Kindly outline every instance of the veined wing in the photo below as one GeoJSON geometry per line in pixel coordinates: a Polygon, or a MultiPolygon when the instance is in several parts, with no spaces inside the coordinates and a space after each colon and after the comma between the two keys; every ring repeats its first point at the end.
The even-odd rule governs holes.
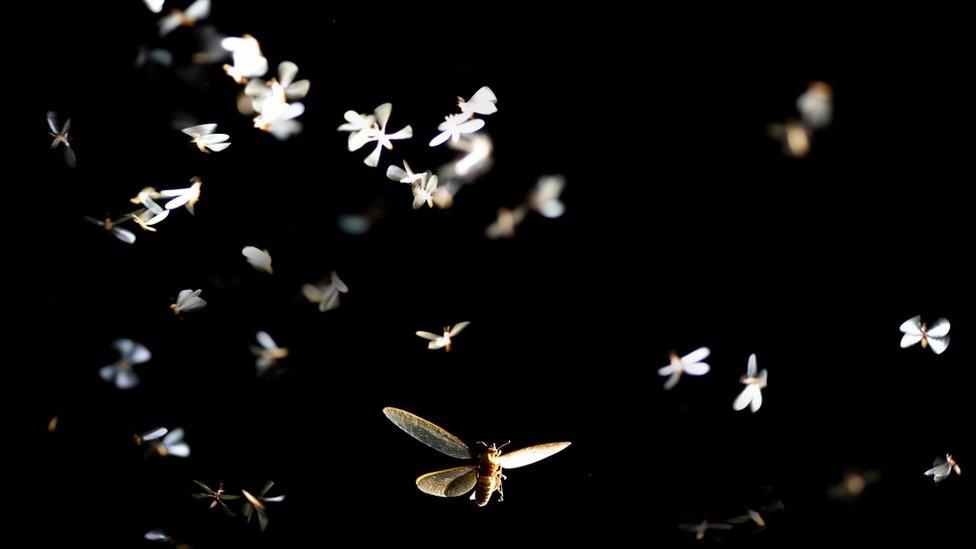
{"type": "Polygon", "coordinates": [[[417,440],[442,453],[458,459],[469,459],[473,457],[469,446],[452,434],[440,427],[418,416],[400,409],[389,407],[385,407],[383,412],[389,420],[417,440]]]}
{"type": "Polygon", "coordinates": [[[477,481],[478,476],[476,466],[463,466],[444,470],[428,473],[417,478],[416,483],[418,489],[428,494],[441,497],[456,497],[464,495],[473,489],[477,481]]]}
{"type": "Polygon", "coordinates": [[[567,448],[572,443],[568,442],[553,442],[527,447],[511,452],[503,454],[497,458],[498,463],[504,468],[516,468],[528,465],[544,459],[567,448]]]}

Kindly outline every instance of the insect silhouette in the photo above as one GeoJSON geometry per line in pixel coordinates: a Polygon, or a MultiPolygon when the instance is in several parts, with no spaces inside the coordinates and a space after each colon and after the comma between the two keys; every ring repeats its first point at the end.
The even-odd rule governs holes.
{"type": "Polygon", "coordinates": [[[568,447],[571,442],[554,442],[531,446],[503,454],[501,450],[508,442],[499,446],[479,443],[486,448],[479,454],[460,439],[437,425],[406,411],[387,406],[382,412],[388,419],[405,432],[433,449],[452,457],[472,461],[466,465],[424,474],[416,479],[416,486],[425,493],[441,497],[458,497],[474,490],[470,498],[480,507],[486,506],[496,490],[499,494],[499,502],[504,499],[502,480],[506,478],[502,470],[522,467],[546,458],[568,447]]]}

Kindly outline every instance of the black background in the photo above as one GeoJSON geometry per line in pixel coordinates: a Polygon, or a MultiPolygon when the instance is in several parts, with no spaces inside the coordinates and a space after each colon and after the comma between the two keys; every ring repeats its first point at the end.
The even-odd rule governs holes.
{"type": "Polygon", "coordinates": [[[351,535],[365,542],[428,540],[432,543],[640,539],[666,546],[695,541],[677,523],[721,519],[779,498],[787,507],[757,536],[747,526],[723,536],[725,541],[780,547],[786,541],[953,537],[965,529],[972,457],[972,279],[968,192],[972,110],[964,37],[951,24],[910,14],[768,13],[637,13],[535,8],[333,6],[318,2],[266,5],[216,1],[209,23],[228,35],[254,34],[272,65],[291,59],[312,82],[302,135],[282,143],[256,130],[233,106],[239,88],[217,66],[200,68],[205,86],[193,86],[168,71],[132,68],[139,45],[170,48],[182,67],[194,50],[193,31],[183,28],[160,40],[150,13],[135,0],[120,10],[54,3],[18,14],[10,108],[18,143],[12,156],[28,171],[7,174],[15,207],[12,268],[25,275],[15,335],[31,355],[19,361],[13,392],[29,397],[14,417],[32,433],[27,447],[25,520],[10,532],[52,541],[137,546],[144,531],[158,527],[195,546],[327,544],[351,535]],[[456,100],[487,84],[499,95],[499,113],[486,118],[497,160],[490,174],[460,193],[452,210],[411,210],[409,191],[361,163],[369,149],[348,153],[339,126],[343,111],[393,102],[392,130],[411,123],[416,137],[382,153],[381,167],[406,158],[415,169],[435,169],[452,155],[425,145],[456,100]],[[409,438],[381,416],[386,404],[412,410],[466,439],[524,444],[569,439],[574,446],[545,462],[509,474],[506,501],[486,507],[428,497],[412,486],[416,475],[456,464],[409,438]],[[141,187],[182,188],[192,175],[205,182],[195,218],[182,210],[129,247],[85,224],[80,216],[121,212],[141,187]],[[766,124],[795,115],[794,100],[812,79],[831,82],[836,94],[835,125],[816,136],[810,158],[791,160],[765,132],[766,124]],[[193,478],[251,490],[270,477],[285,494],[265,534],[192,501],[193,478]],[[530,216],[512,241],[489,241],[482,235],[498,207],[517,204],[541,174],[565,174],[567,215],[555,221],[530,216]],[[114,360],[109,343],[120,336],[142,341],[154,352],[137,389],[124,393],[100,381],[96,369],[114,360]],[[952,320],[952,343],[944,355],[898,347],[900,322],[918,313],[952,320]],[[672,348],[686,353],[701,344],[712,348],[712,372],[664,393],[657,371],[672,348]],[[145,460],[130,435],[159,425],[186,428],[190,459],[145,460]],[[219,124],[234,142],[227,151],[203,156],[169,123],[176,111],[219,124]],[[292,350],[283,377],[258,380],[248,346],[261,328],[292,350]],[[755,415],[730,409],[751,352],[771,374],[763,408],[755,415]],[[300,284],[317,281],[335,268],[351,288],[338,310],[323,315],[299,297],[300,284]],[[832,501],[824,493],[850,467],[879,468],[885,476],[853,507],[832,501]],[[45,111],[71,116],[79,166],[70,171],[47,146],[45,111]],[[429,352],[412,332],[472,320],[451,354],[429,352]],[[387,213],[367,236],[340,233],[335,218],[378,202],[387,213]],[[183,288],[202,288],[208,308],[178,321],[167,307],[183,288]],[[948,450],[965,470],[936,488],[922,472],[948,450]],[[252,270],[239,254],[245,244],[269,248],[275,261],[272,278],[252,270]],[[54,413],[61,418],[56,434],[43,431],[54,413]]]}

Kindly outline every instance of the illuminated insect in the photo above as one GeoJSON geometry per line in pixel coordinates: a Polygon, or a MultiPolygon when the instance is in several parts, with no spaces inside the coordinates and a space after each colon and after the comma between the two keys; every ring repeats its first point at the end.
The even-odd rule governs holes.
{"type": "Polygon", "coordinates": [[[259,375],[265,372],[279,360],[288,356],[289,350],[286,348],[279,347],[267,332],[259,331],[256,336],[259,346],[252,346],[251,350],[257,357],[256,365],[259,375]]]}
{"type": "Polygon", "coordinates": [[[424,179],[428,172],[414,173],[411,169],[408,163],[404,159],[403,164],[403,168],[394,165],[390,165],[387,170],[386,175],[390,180],[413,185],[414,184],[424,179]]]}
{"type": "Polygon", "coordinates": [[[247,246],[242,249],[242,254],[246,259],[249,264],[257,270],[262,271],[268,274],[273,274],[273,270],[271,264],[271,257],[269,253],[266,249],[262,250],[252,246],[247,246]]]}
{"type": "Polygon", "coordinates": [[[524,220],[526,213],[526,209],[520,206],[512,210],[505,208],[500,208],[497,213],[497,218],[486,230],[486,236],[491,239],[504,238],[510,238],[514,236],[517,226],[524,220]]]}
{"type": "Polygon", "coordinates": [[[159,427],[141,434],[137,434],[133,435],[133,440],[137,446],[141,446],[145,443],[157,440],[166,435],[170,431],[164,427],[159,427]]]}
{"type": "Polygon", "coordinates": [[[458,97],[458,106],[462,113],[473,114],[489,115],[497,112],[497,99],[494,93],[488,86],[484,86],[477,91],[469,100],[465,101],[462,97],[458,97]]]}
{"type": "Polygon", "coordinates": [[[444,348],[446,352],[450,352],[452,347],[452,337],[456,336],[470,324],[469,320],[455,324],[453,327],[449,326],[445,326],[443,330],[443,335],[438,335],[430,332],[422,331],[417,331],[416,335],[424,339],[431,340],[428,345],[428,349],[435,350],[444,348]]]}
{"type": "Polygon", "coordinates": [[[161,37],[166,35],[181,26],[193,26],[200,20],[209,16],[211,5],[210,0],[196,0],[185,10],[174,9],[171,14],[166,16],[158,22],[159,34],[161,37]]]}
{"type": "Polygon", "coordinates": [[[925,476],[932,476],[935,483],[939,483],[946,479],[954,470],[957,475],[961,475],[961,468],[951,454],[946,454],[945,458],[939,457],[934,461],[934,467],[924,472],[925,476]]]}
{"type": "Polygon", "coordinates": [[[105,381],[114,383],[118,389],[130,389],[136,387],[139,382],[139,377],[133,369],[133,365],[144,363],[151,359],[151,352],[143,345],[130,339],[116,339],[112,344],[121,357],[112,364],[100,368],[99,377],[105,381]]]}
{"type": "Polygon", "coordinates": [[[710,366],[702,361],[708,357],[711,352],[707,347],[702,347],[680,358],[674,351],[669,354],[670,364],[659,369],[658,374],[662,376],[669,376],[664,385],[664,390],[669,390],[677,384],[683,373],[696,376],[704,375],[710,370],[710,366]]]}
{"type": "Polygon", "coordinates": [[[158,194],[162,197],[172,198],[163,206],[168,210],[172,210],[185,205],[187,210],[194,215],[194,208],[200,196],[202,181],[199,177],[194,177],[190,179],[192,185],[188,188],[164,190],[158,194]]]}
{"type": "Polygon", "coordinates": [[[130,215],[132,220],[144,230],[156,233],[156,229],[152,226],[159,223],[168,217],[170,212],[157,204],[145,189],[136,196],[144,207],[130,215]]]}
{"type": "Polygon", "coordinates": [[[558,199],[565,185],[565,179],[561,176],[544,176],[539,179],[535,187],[529,196],[528,203],[530,207],[545,217],[551,219],[560,217],[565,212],[565,205],[558,199]]]}
{"type": "Polygon", "coordinates": [[[48,432],[53,433],[57,430],[59,423],[59,416],[55,415],[48,421],[47,428],[48,432]]]}
{"type": "Polygon", "coordinates": [[[175,315],[180,316],[182,313],[195,311],[203,308],[207,305],[206,301],[199,297],[202,292],[201,289],[195,290],[186,289],[179,292],[176,303],[169,305],[175,315]]]}
{"type": "Polygon", "coordinates": [[[826,127],[830,124],[832,116],[832,89],[830,85],[819,81],[810,84],[805,92],[799,96],[796,102],[796,106],[805,125],[812,129],[821,129],[826,127]]]}
{"type": "Polygon", "coordinates": [[[553,442],[528,447],[503,454],[501,450],[507,443],[500,446],[486,444],[483,453],[477,454],[465,443],[455,436],[438,426],[413,414],[397,408],[387,407],[382,411],[388,419],[405,432],[426,445],[450,457],[473,461],[467,465],[425,474],[416,479],[417,488],[428,494],[441,497],[458,497],[474,490],[471,497],[479,507],[486,506],[495,490],[500,494],[499,502],[503,500],[502,480],[507,478],[502,474],[504,468],[512,469],[525,466],[546,458],[568,447],[571,442],[553,442]]]}
{"type": "Polygon", "coordinates": [[[700,523],[683,523],[679,525],[679,529],[683,531],[694,533],[696,540],[703,540],[705,537],[708,530],[721,530],[726,531],[732,529],[732,525],[727,523],[711,523],[705,520],[700,523]]]}
{"type": "Polygon", "coordinates": [[[758,511],[750,509],[744,515],[740,515],[727,519],[725,522],[732,524],[743,524],[750,521],[761,529],[766,527],[766,521],[763,514],[767,514],[777,511],[782,511],[785,507],[782,501],[778,500],[768,505],[762,506],[758,511]]]}
{"type": "Polygon", "coordinates": [[[220,42],[220,46],[225,50],[230,51],[233,64],[225,64],[221,68],[239,84],[246,83],[249,79],[263,76],[268,71],[268,62],[261,51],[259,42],[252,35],[245,35],[241,37],[225,37],[220,42]]]}
{"type": "Polygon", "coordinates": [[[47,113],[47,122],[50,129],[49,135],[53,138],[50,149],[54,149],[63,144],[64,156],[65,162],[68,167],[74,168],[77,164],[77,158],[70,144],[69,130],[71,121],[69,117],[59,131],[58,127],[56,115],[52,110],[47,113]]]}
{"type": "Polygon", "coordinates": [[[904,333],[900,344],[903,349],[920,342],[923,349],[929,347],[937,354],[941,354],[947,349],[950,339],[948,334],[950,329],[950,324],[948,320],[944,318],[938,318],[931,327],[920,321],[921,316],[917,316],[905,321],[900,327],[900,331],[904,333]]]}
{"type": "Polygon", "coordinates": [[[786,153],[790,156],[797,158],[803,158],[809,153],[811,145],[811,131],[803,124],[794,120],[781,124],[771,124],[768,129],[768,134],[773,138],[782,142],[786,153]]]}
{"type": "MultiPolygon", "coordinates": [[[[151,447],[159,456],[164,457],[171,455],[178,457],[188,457],[190,453],[190,446],[183,440],[184,436],[184,432],[182,428],[177,428],[165,433],[165,429],[161,429],[165,434],[160,441],[158,438],[151,440],[151,447]]],[[[146,441],[150,440],[143,436],[142,440],[146,441]]]]}
{"type": "Polygon", "coordinates": [[[231,137],[227,134],[214,134],[213,132],[217,126],[216,122],[189,127],[182,130],[184,134],[191,136],[193,142],[201,152],[208,153],[211,151],[218,152],[223,150],[230,146],[231,143],[226,141],[231,137]]]}
{"type": "Polygon", "coordinates": [[[751,354],[748,361],[747,370],[747,374],[741,378],[741,382],[746,386],[734,402],[733,407],[736,411],[740,411],[749,406],[753,413],[759,410],[762,404],[762,395],[761,390],[767,386],[767,370],[763,369],[757,377],[757,362],[755,354],[751,354]]]}
{"type": "Polygon", "coordinates": [[[270,94],[263,100],[254,102],[254,108],[259,114],[253,119],[254,127],[271,134],[279,140],[284,140],[293,135],[300,134],[304,126],[296,118],[304,113],[305,107],[301,102],[289,103],[270,94]]]}
{"type": "Polygon", "coordinates": [[[481,119],[473,118],[471,113],[464,113],[462,114],[452,114],[445,117],[445,121],[440,123],[437,128],[441,133],[434,137],[429,143],[429,147],[435,147],[444,143],[449,139],[453,142],[458,142],[463,134],[470,134],[476,132],[485,126],[485,121],[481,119]]]}
{"type": "Polygon", "coordinates": [[[339,293],[348,293],[349,289],[347,285],[340,279],[335,271],[331,271],[330,280],[319,285],[305,284],[302,289],[303,295],[309,302],[318,304],[320,312],[325,312],[339,307],[339,293]]]}
{"type": "Polygon", "coordinates": [[[195,500],[210,500],[209,509],[214,509],[219,505],[226,515],[235,516],[237,515],[229,508],[225,502],[240,499],[241,496],[237,495],[225,494],[223,482],[219,482],[217,490],[214,490],[205,484],[196,480],[192,481],[204,492],[196,492],[191,495],[195,500]]]}
{"type": "Polygon", "coordinates": [[[349,110],[344,113],[345,123],[339,126],[337,130],[342,131],[350,132],[348,140],[348,149],[350,152],[360,149],[367,141],[371,132],[375,127],[376,117],[372,114],[360,114],[353,110],[349,110]]]}
{"type": "MultiPolygon", "coordinates": [[[[354,143],[359,146],[350,150],[355,150],[372,141],[376,141],[376,146],[374,150],[363,162],[370,167],[377,167],[383,146],[391,151],[393,149],[392,140],[410,139],[413,135],[412,128],[408,125],[393,134],[386,134],[386,128],[392,109],[392,103],[384,103],[374,110],[375,122],[376,126],[365,131],[365,141],[354,143]]],[[[350,138],[350,146],[355,145],[350,138]]]]}
{"type": "Polygon", "coordinates": [[[285,61],[278,66],[278,78],[266,82],[255,79],[248,82],[243,92],[248,96],[252,97],[256,102],[271,96],[282,102],[301,99],[306,96],[310,88],[310,81],[306,79],[294,81],[299,69],[295,62],[285,61]]]}
{"type": "Polygon", "coordinates": [[[869,470],[861,472],[850,470],[844,473],[841,482],[828,488],[827,493],[833,499],[851,502],[857,499],[864,492],[868,485],[877,482],[881,477],[881,473],[876,470],[869,470]]]}
{"type": "Polygon", "coordinates": [[[259,526],[262,532],[266,529],[268,522],[265,504],[271,502],[280,502],[285,499],[285,495],[270,497],[266,496],[275,483],[269,480],[256,497],[245,490],[241,490],[243,495],[247,501],[243,505],[241,511],[247,522],[250,522],[252,515],[257,514],[259,526]]]}
{"type": "Polygon", "coordinates": [[[97,225],[109,232],[119,240],[132,245],[136,239],[135,234],[128,230],[117,226],[121,223],[130,219],[130,214],[123,217],[113,220],[107,216],[104,220],[97,219],[87,216],[83,216],[86,221],[92,224],[97,225]]]}
{"type": "Polygon", "coordinates": [[[425,172],[421,180],[412,185],[412,190],[414,198],[413,203],[413,208],[418,209],[426,202],[428,207],[432,208],[434,204],[434,194],[437,189],[438,179],[436,175],[432,175],[428,172],[425,172]]]}

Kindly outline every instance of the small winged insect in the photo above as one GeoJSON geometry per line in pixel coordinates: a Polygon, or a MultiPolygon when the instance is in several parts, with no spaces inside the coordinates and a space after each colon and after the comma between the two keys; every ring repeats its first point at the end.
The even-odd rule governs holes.
{"type": "Polygon", "coordinates": [[[278,66],[278,78],[266,82],[255,79],[248,82],[245,88],[244,93],[256,102],[261,101],[269,97],[273,97],[277,100],[282,102],[298,100],[306,96],[310,88],[310,81],[306,79],[294,81],[299,69],[295,62],[285,61],[278,66]]]}
{"type": "Polygon", "coordinates": [[[365,136],[365,141],[353,143],[350,139],[350,147],[357,146],[350,150],[356,150],[371,141],[376,141],[376,146],[374,150],[364,161],[367,166],[374,167],[378,165],[381,152],[383,147],[392,150],[393,147],[392,140],[410,139],[413,135],[412,127],[408,125],[393,134],[387,134],[386,129],[392,109],[392,103],[384,103],[374,110],[375,121],[374,126],[366,131],[365,136]]]}
{"type": "Polygon", "coordinates": [[[253,106],[258,115],[253,119],[254,127],[271,134],[279,140],[285,140],[292,136],[301,133],[303,126],[296,118],[304,113],[305,107],[301,102],[288,103],[271,94],[262,100],[254,102],[253,106]]]}
{"type": "Polygon", "coordinates": [[[173,55],[169,50],[157,48],[150,49],[143,46],[139,48],[134,64],[135,68],[149,67],[150,68],[154,66],[170,67],[173,62],[173,55]]]}
{"type": "Polygon", "coordinates": [[[107,217],[103,220],[96,219],[88,216],[83,216],[86,221],[92,224],[97,225],[109,232],[119,240],[132,245],[136,239],[135,234],[128,230],[118,226],[121,223],[130,219],[130,214],[123,217],[115,220],[107,217]]]}
{"type": "Polygon", "coordinates": [[[424,339],[431,340],[428,344],[428,349],[433,350],[444,348],[446,352],[450,352],[452,348],[452,337],[456,336],[471,323],[468,321],[458,323],[453,326],[445,326],[443,330],[443,335],[438,335],[430,332],[422,331],[417,331],[416,335],[424,339]]]}
{"type": "Polygon", "coordinates": [[[474,133],[483,128],[485,124],[484,120],[473,118],[471,113],[463,113],[461,114],[452,114],[445,117],[445,121],[439,124],[437,128],[441,133],[434,137],[429,143],[429,147],[436,147],[450,140],[455,143],[459,141],[462,135],[474,133]]]}
{"type": "Polygon", "coordinates": [[[808,128],[803,124],[794,120],[790,120],[782,124],[771,124],[768,129],[769,136],[783,143],[784,150],[786,154],[795,158],[803,158],[809,153],[811,145],[811,140],[812,136],[808,128]]]}
{"type": "Polygon", "coordinates": [[[47,425],[47,429],[49,433],[53,433],[57,430],[59,423],[59,415],[54,415],[49,421],[47,425]]]}
{"type": "Polygon", "coordinates": [[[201,152],[208,153],[211,151],[218,152],[223,150],[230,146],[231,143],[226,141],[231,137],[227,134],[214,134],[213,132],[217,126],[216,122],[189,127],[182,130],[184,134],[191,136],[192,142],[201,152]]]}
{"type": "Polygon", "coordinates": [[[52,137],[51,149],[56,149],[59,145],[63,145],[64,159],[67,166],[73,168],[77,166],[77,158],[70,144],[69,131],[72,119],[68,118],[60,129],[58,127],[56,114],[52,111],[47,112],[47,122],[50,129],[49,135],[52,137]]]}
{"type": "Polygon", "coordinates": [[[160,13],[163,7],[165,0],[144,0],[146,7],[153,13],[160,13]]]}
{"type": "Polygon", "coordinates": [[[413,185],[423,180],[427,172],[415,173],[413,172],[407,162],[404,159],[403,168],[394,165],[390,165],[387,170],[386,175],[390,180],[413,185]]]}
{"type": "Polygon", "coordinates": [[[553,219],[561,216],[565,210],[565,205],[558,199],[565,185],[565,179],[561,176],[556,176],[545,176],[540,178],[535,187],[529,196],[528,203],[531,208],[547,218],[553,219]]]}
{"type": "Polygon", "coordinates": [[[945,458],[937,457],[933,464],[935,466],[923,473],[927,476],[933,477],[934,482],[938,484],[944,480],[954,471],[957,475],[961,475],[961,468],[951,454],[946,454],[945,458]]]}
{"type": "Polygon", "coordinates": [[[156,529],[147,532],[143,537],[148,541],[165,543],[173,546],[177,549],[191,549],[191,545],[187,544],[179,543],[173,538],[162,530],[156,529]]]}
{"type": "Polygon", "coordinates": [[[138,386],[139,378],[132,367],[136,364],[145,363],[151,359],[151,352],[143,345],[130,339],[119,339],[112,342],[113,346],[121,357],[112,364],[100,368],[99,375],[104,381],[113,383],[120,389],[130,389],[138,386]]]}
{"type": "Polygon", "coordinates": [[[219,506],[224,513],[232,517],[236,515],[225,502],[240,499],[241,496],[237,495],[225,494],[224,486],[221,481],[215,491],[201,481],[192,480],[202,491],[193,493],[192,497],[197,500],[210,500],[209,509],[214,509],[219,506]]]}
{"type": "Polygon", "coordinates": [[[563,450],[571,444],[570,442],[553,442],[528,447],[503,454],[501,450],[507,443],[500,446],[480,444],[484,446],[483,452],[478,454],[462,440],[438,426],[409,412],[396,408],[388,407],[383,409],[384,415],[400,429],[426,445],[448,456],[471,461],[468,465],[424,474],[416,479],[417,488],[428,494],[441,497],[458,497],[474,490],[470,498],[480,507],[487,505],[496,490],[500,496],[499,501],[503,500],[502,480],[506,479],[502,470],[522,467],[544,459],[563,450]]]}
{"type": "Polygon", "coordinates": [[[762,404],[762,395],[761,390],[767,386],[767,370],[763,369],[757,377],[757,362],[755,354],[751,354],[748,361],[747,374],[741,378],[741,382],[746,386],[733,403],[733,407],[737,412],[745,409],[748,405],[753,413],[759,410],[762,404]]]}
{"type": "Polygon", "coordinates": [[[198,177],[191,178],[192,185],[188,188],[164,190],[158,195],[171,199],[164,206],[166,210],[172,210],[185,205],[187,210],[193,215],[195,205],[199,199],[202,185],[202,180],[198,177]]]}
{"type": "Polygon", "coordinates": [[[210,0],[196,0],[184,10],[174,9],[170,14],[166,16],[158,22],[159,34],[161,37],[166,35],[181,26],[193,26],[199,21],[209,16],[211,5],[210,0]]]}
{"type": "Polygon", "coordinates": [[[241,512],[247,522],[250,522],[252,516],[256,514],[261,532],[265,530],[268,524],[268,519],[265,503],[280,502],[285,499],[285,495],[281,495],[270,497],[266,495],[274,485],[274,481],[268,481],[264,486],[257,496],[253,495],[246,490],[242,490],[243,495],[247,501],[242,506],[241,512]]]}
{"type": "Polygon", "coordinates": [[[131,219],[144,230],[152,232],[156,232],[156,228],[152,227],[167,218],[170,212],[157,204],[146,190],[142,190],[137,197],[144,207],[141,209],[131,214],[131,219]]]}
{"type": "Polygon", "coordinates": [[[206,301],[199,297],[202,292],[202,289],[194,290],[186,289],[179,292],[176,302],[170,305],[171,310],[178,316],[184,313],[200,310],[206,306],[206,301]]]}
{"type": "Polygon", "coordinates": [[[247,246],[242,249],[242,254],[250,265],[257,270],[270,274],[274,274],[271,263],[271,257],[269,253],[266,249],[263,250],[253,246],[247,246]]]}
{"type": "Polygon", "coordinates": [[[682,374],[686,373],[690,375],[699,376],[706,374],[710,370],[710,366],[702,361],[708,357],[711,352],[707,347],[702,347],[680,358],[674,351],[669,354],[670,364],[659,369],[658,374],[662,376],[669,376],[664,385],[664,389],[669,390],[675,386],[681,378],[682,374]]]}
{"type": "Polygon", "coordinates": [[[817,81],[810,84],[805,92],[798,97],[796,106],[803,122],[808,128],[816,130],[829,126],[832,118],[832,87],[828,84],[817,81]]]}
{"type": "Polygon", "coordinates": [[[437,176],[429,173],[431,172],[425,172],[421,180],[416,183],[412,186],[413,198],[413,209],[421,208],[425,202],[431,209],[434,204],[434,194],[436,193],[438,182],[437,176]]]}
{"type": "Polygon", "coordinates": [[[170,431],[164,427],[159,427],[141,434],[137,434],[133,435],[133,440],[137,446],[141,446],[146,443],[158,440],[167,434],[170,431]]]}
{"type": "Polygon", "coordinates": [[[336,130],[341,131],[350,132],[348,140],[348,150],[351,152],[359,149],[367,142],[371,132],[375,130],[376,118],[373,114],[360,114],[353,110],[349,110],[344,113],[345,123],[339,126],[336,130]]]}
{"type": "Polygon", "coordinates": [[[486,236],[491,239],[504,238],[510,238],[514,236],[517,227],[524,219],[526,215],[526,209],[521,206],[512,210],[505,208],[499,208],[496,219],[486,230],[486,236]]]}
{"type": "Polygon", "coordinates": [[[950,324],[946,318],[938,318],[930,327],[921,321],[921,316],[916,316],[902,323],[899,330],[904,333],[900,344],[901,348],[906,348],[920,342],[923,349],[929,347],[937,354],[941,354],[947,349],[950,340],[949,336],[950,324]]]}
{"type": "Polygon", "coordinates": [[[255,335],[259,346],[251,346],[251,351],[257,356],[256,367],[259,375],[263,374],[280,360],[288,356],[290,350],[278,346],[271,336],[266,331],[260,331],[255,335]]]}
{"type": "Polygon", "coordinates": [[[482,86],[469,100],[465,101],[462,97],[458,97],[458,106],[462,113],[473,115],[473,114],[488,115],[497,112],[497,98],[491,89],[487,86],[482,86]]]}
{"type": "Polygon", "coordinates": [[[232,64],[223,64],[223,70],[239,84],[247,83],[250,78],[260,77],[267,73],[268,67],[268,62],[261,52],[260,45],[254,37],[249,35],[245,35],[241,37],[228,37],[221,40],[220,44],[223,49],[231,52],[232,64]]]}
{"type": "Polygon", "coordinates": [[[182,428],[177,428],[170,431],[163,436],[161,440],[156,440],[152,441],[152,449],[160,456],[165,457],[170,455],[178,457],[188,457],[190,453],[190,448],[188,444],[183,441],[184,436],[184,432],[182,428]]]}
{"type": "Polygon", "coordinates": [[[305,284],[302,289],[302,293],[307,300],[312,303],[318,304],[320,312],[324,312],[335,309],[339,306],[339,293],[348,293],[349,289],[347,285],[340,279],[335,271],[332,270],[329,281],[318,284],[320,285],[305,284]]]}
{"type": "Polygon", "coordinates": [[[782,502],[778,500],[768,505],[762,506],[759,510],[747,509],[747,514],[735,516],[724,521],[731,524],[744,524],[748,522],[752,522],[760,529],[764,529],[766,525],[766,521],[764,517],[773,512],[781,511],[786,508],[782,502]]]}
{"type": "Polygon", "coordinates": [[[858,471],[850,470],[845,472],[842,479],[839,483],[828,488],[826,493],[833,499],[848,502],[852,502],[861,496],[861,495],[869,485],[879,481],[881,477],[881,472],[876,470],[858,471]]]}
{"type": "Polygon", "coordinates": [[[732,525],[727,523],[711,523],[705,520],[700,523],[683,523],[679,525],[679,529],[686,532],[694,533],[696,540],[703,540],[706,536],[708,530],[714,530],[727,531],[732,529],[732,525]]]}

